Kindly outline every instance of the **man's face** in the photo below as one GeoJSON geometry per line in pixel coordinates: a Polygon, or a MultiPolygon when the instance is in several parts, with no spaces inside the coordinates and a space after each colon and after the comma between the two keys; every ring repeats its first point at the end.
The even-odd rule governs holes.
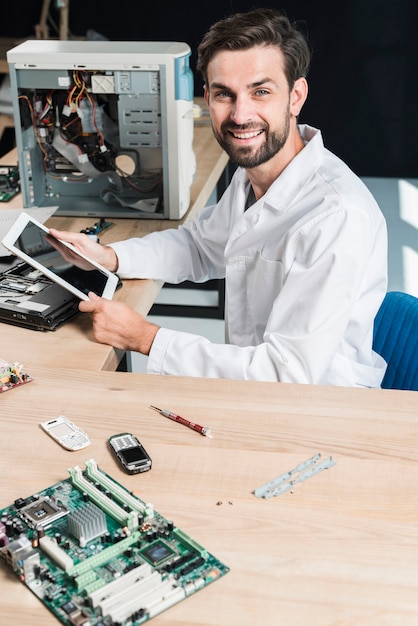
{"type": "Polygon", "coordinates": [[[221,146],[236,164],[245,168],[253,168],[270,160],[284,148],[289,136],[292,111],[296,121],[293,102],[283,67],[284,63],[281,51],[274,46],[261,46],[245,50],[219,52],[211,60],[208,67],[208,83],[205,87],[205,96],[209,105],[213,129],[216,138],[221,146]]]}

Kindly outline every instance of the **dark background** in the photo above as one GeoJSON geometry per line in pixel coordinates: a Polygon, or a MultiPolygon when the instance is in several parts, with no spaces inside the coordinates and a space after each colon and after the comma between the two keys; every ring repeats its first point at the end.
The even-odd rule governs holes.
{"type": "MultiPolygon", "coordinates": [[[[322,129],[325,145],[342,158],[361,176],[396,177],[418,177],[418,132],[415,120],[418,96],[418,4],[416,0],[342,0],[333,2],[305,0],[284,0],[280,3],[267,1],[257,5],[283,9],[292,20],[300,22],[311,43],[313,55],[309,79],[310,92],[300,118],[301,123],[305,122],[322,129]]],[[[119,0],[112,5],[92,0],[73,0],[70,4],[70,33],[73,38],[84,38],[90,29],[111,40],[136,40],[185,41],[192,47],[191,65],[195,75],[195,96],[202,96],[201,77],[195,72],[196,48],[202,36],[213,22],[234,12],[245,11],[257,6],[255,2],[210,0],[206,3],[178,1],[167,6],[161,2],[141,2],[137,0],[119,0]]],[[[42,0],[12,0],[1,7],[0,37],[34,37],[34,26],[40,21],[42,0]]],[[[55,0],[51,0],[51,15],[58,25],[59,20],[55,0]]],[[[51,22],[50,36],[59,36],[51,22]]]]}

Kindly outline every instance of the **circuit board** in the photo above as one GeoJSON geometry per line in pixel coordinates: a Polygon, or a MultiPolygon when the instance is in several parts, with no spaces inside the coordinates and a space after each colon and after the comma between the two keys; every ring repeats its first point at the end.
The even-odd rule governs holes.
{"type": "Polygon", "coordinates": [[[98,236],[106,230],[114,226],[114,223],[107,221],[102,217],[99,221],[94,223],[94,224],[83,229],[80,232],[93,236],[97,237],[97,241],[99,241],[98,236]]]}
{"type": "Polygon", "coordinates": [[[10,166],[6,165],[2,165],[0,168],[0,202],[7,202],[20,192],[20,184],[19,169],[17,165],[10,166]]]}
{"type": "Polygon", "coordinates": [[[69,626],[139,626],[226,574],[230,569],[173,523],[154,511],[152,504],[143,502],[98,467],[94,460],[90,459],[83,470],[78,466],[68,469],[70,477],[32,496],[18,499],[11,505],[0,511],[0,555],[22,583],[26,585],[62,623],[69,626]]]}
{"type": "Polygon", "coordinates": [[[22,371],[22,365],[17,363],[11,364],[0,358],[0,393],[10,390],[33,380],[33,378],[26,372],[22,371]]]}

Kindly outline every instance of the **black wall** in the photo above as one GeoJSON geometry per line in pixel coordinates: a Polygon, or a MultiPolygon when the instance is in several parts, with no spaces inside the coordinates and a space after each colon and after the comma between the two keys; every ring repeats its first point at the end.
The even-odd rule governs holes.
{"type": "MultiPolygon", "coordinates": [[[[310,93],[299,120],[321,128],[326,146],[340,156],[361,176],[402,177],[418,177],[418,132],[415,119],[418,95],[418,3],[414,0],[342,0],[338,1],[284,0],[280,3],[266,1],[257,5],[284,9],[292,20],[301,21],[313,47],[313,59],[309,77],[310,93]]],[[[110,10],[101,2],[86,0],[82,3],[73,0],[70,4],[70,30],[73,37],[84,37],[90,28],[111,40],[174,40],[187,42],[193,50],[191,64],[195,71],[195,52],[200,39],[211,23],[233,12],[250,9],[258,3],[243,1],[176,2],[163,9],[163,2],[142,2],[131,0],[118,0],[110,10]]],[[[23,37],[34,36],[34,27],[40,20],[42,0],[14,0],[1,8],[0,36],[23,37]]],[[[202,95],[201,77],[195,72],[195,95],[202,95]]],[[[58,21],[58,15],[53,0],[51,14],[58,21]]],[[[57,35],[51,28],[51,36],[57,35]]]]}

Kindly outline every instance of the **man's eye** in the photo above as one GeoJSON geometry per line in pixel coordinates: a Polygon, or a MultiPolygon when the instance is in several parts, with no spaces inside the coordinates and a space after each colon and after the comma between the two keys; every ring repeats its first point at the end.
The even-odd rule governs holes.
{"type": "Polygon", "coordinates": [[[229,92],[224,91],[220,91],[215,94],[215,97],[219,99],[226,99],[231,97],[231,93],[229,92]]]}

